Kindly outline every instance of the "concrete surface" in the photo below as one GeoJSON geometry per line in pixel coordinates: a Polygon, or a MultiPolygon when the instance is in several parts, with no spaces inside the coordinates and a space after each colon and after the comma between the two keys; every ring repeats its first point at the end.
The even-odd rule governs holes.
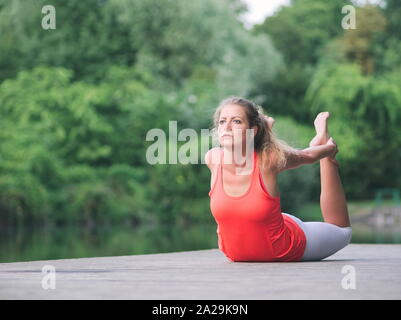
{"type": "Polygon", "coordinates": [[[8,263],[0,263],[0,299],[132,299],[147,300],[160,299],[165,300],[176,299],[180,300],[233,299],[249,300],[284,299],[401,299],[401,244],[352,244],[325,260],[316,262],[274,263],[258,263],[230,262],[218,249],[157,254],[88,258],[8,263]],[[55,267],[55,277],[42,272],[42,267],[49,265],[55,267]],[[48,286],[55,283],[55,289],[44,289],[42,285],[48,286]]]}

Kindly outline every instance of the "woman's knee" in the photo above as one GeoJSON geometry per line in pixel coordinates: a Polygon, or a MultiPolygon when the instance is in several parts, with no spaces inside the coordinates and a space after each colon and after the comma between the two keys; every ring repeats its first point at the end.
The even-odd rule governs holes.
{"type": "Polygon", "coordinates": [[[348,245],[351,241],[352,237],[352,228],[351,226],[343,227],[337,226],[339,225],[332,224],[333,227],[334,225],[336,229],[341,231],[342,236],[340,238],[344,239],[343,240],[344,246],[348,245]]]}
{"type": "Polygon", "coordinates": [[[352,236],[352,227],[339,227],[332,224],[321,222],[307,222],[303,224],[306,226],[307,242],[307,246],[302,260],[307,261],[316,260],[321,260],[333,254],[347,246],[351,242],[352,236]]]}
{"type": "Polygon", "coordinates": [[[352,227],[350,226],[348,227],[344,227],[342,228],[344,233],[345,241],[346,245],[347,245],[351,242],[352,236],[352,227]]]}

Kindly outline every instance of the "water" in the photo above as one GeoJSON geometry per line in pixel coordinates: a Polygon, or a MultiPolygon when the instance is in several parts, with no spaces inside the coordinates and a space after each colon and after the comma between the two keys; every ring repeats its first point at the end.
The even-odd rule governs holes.
{"type": "MultiPolygon", "coordinates": [[[[132,255],[197,250],[217,248],[216,224],[196,224],[191,226],[180,227],[172,225],[167,225],[163,227],[143,226],[135,228],[123,227],[100,227],[89,230],[81,227],[74,227],[39,229],[30,229],[26,228],[2,230],[0,234],[0,262],[9,262],[43,260],[109,256],[132,255]]],[[[381,229],[361,224],[354,224],[352,243],[401,243],[401,234],[392,230],[381,229]]]]}
{"type": "Polygon", "coordinates": [[[401,243],[401,208],[397,206],[384,206],[380,207],[376,207],[366,214],[352,219],[353,232],[353,236],[356,236],[359,242],[378,243],[401,243]]]}
{"type": "Polygon", "coordinates": [[[73,227],[38,229],[30,229],[26,228],[2,230],[0,234],[0,262],[10,262],[75,258],[109,256],[131,255],[209,249],[217,247],[216,225],[204,224],[187,227],[167,226],[162,227],[148,226],[143,226],[135,228],[123,227],[103,227],[90,230],[79,227],[73,227]]]}

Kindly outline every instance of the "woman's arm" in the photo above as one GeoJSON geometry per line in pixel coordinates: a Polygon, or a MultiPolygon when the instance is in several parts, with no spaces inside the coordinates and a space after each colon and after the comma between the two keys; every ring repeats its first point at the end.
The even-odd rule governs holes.
{"type": "Polygon", "coordinates": [[[330,139],[326,144],[322,145],[309,147],[301,150],[294,149],[286,153],[286,157],[287,161],[286,165],[278,171],[283,171],[296,168],[300,166],[308,164],[312,164],[326,157],[331,156],[336,152],[337,147],[335,143],[330,139]]]}

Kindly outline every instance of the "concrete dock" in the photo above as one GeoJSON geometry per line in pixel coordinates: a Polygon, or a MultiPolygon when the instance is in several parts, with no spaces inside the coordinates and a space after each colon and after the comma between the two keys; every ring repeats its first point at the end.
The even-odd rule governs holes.
{"type": "Polygon", "coordinates": [[[330,257],[317,262],[271,263],[257,263],[231,262],[217,249],[156,254],[89,258],[7,263],[0,263],[0,299],[130,299],[147,300],[160,299],[164,300],[175,299],[197,300],[224,299],[258,300],[277,299],[401,299],[401,244],[352,244],[330,257]],[[48,273],[42,273],[42,267],[47,268],[48,273]]]}

